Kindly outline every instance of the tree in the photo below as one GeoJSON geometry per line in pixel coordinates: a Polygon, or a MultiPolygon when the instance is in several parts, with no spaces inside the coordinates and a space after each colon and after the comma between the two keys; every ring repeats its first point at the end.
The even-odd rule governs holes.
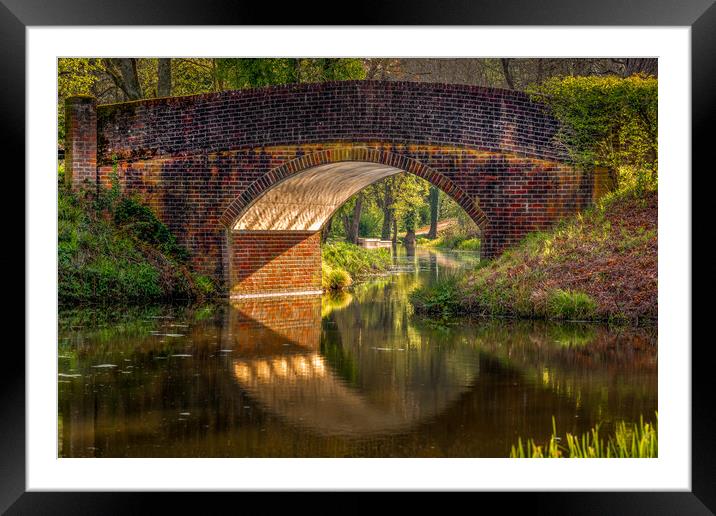
{"type": "Polygon", "coordinates": [[[58,60],[57,76],[58,92],[58,143],[63,146],[65,131],[65,120],[64,115],[65,99],[74,95],[95,95],[95,86],[104,73],[103,68],[97,59],[83,58],[74,58],[70,59],[62,58],[58,60]]]}
{"type": "Polygon", "coordinates": [[[108,58],[103,60],[104,68],[106,72],[115,84],[125,95],[128,100],[137,100],[143,98],[143,94],[137,71],[137,58],[108,58]]]}
{"type": "Polygon", "coordinates": [[[512,74],[510,70],[510,59],[502,58],[504,59],[500,59],[504,77],[506,83],[509,89],[515,90],[515,83],[512,74]]]}
{"type": "Polygon", "coordinates": [[[636,181],[656,181],[658,138],[657,122],[658,84],[656,78],[638,75],[624,78],[614,76],[600,77],[576,77],[552,78],[539,87],[532,90],[533,97],[549,106],[556,118],[562,122],[562,128],[558,136],[569,151],[574,161],[582,167],[604,166],[615,172],[628,167],[636,176],[636,181]]]}
{"type": "Polygon", "coordinates": [[[171,64],[171,59],[167,58],[158,58],[157,74],[158,80],[157,95],[160,97],[166,97],[171,96],[172,83],[171,64]]]}
{"type": "Polygon", "coordinates": [[[432,184],[429,189],[430,220],[430,228],[428,234],[428,238],[433,239],[437,238],[437,230],[439,214],[439,191],[437,187],[432,184]]]}
{"type": "Polygon", "coordinates": [[[373,190],[377,203],[383,212],[383,221],[381,233],[381,240],[389,240],[394,216],[394,205],[395,195],[394,193],[396,182],[393,178],[386,178],[376,185],[376,186],[373,190]]]}
{"type": "Polygon", "coordinates": [[[347,209],[342,210],[341,217],[343,223],[346,241],[350,243],[358,244],[360,219],[364,197],[364,193],[360,192],[352,198],[349,202],[344,205],[347,209]]]}
{"type": "Polygon", "coordinates": [[[217,74],[223,85],[233,89],[241,89],[255,87],[304,82],[321,82],[337,80],[364,79],[366,75],[363,61],[359,59],[347,58],[323,58],[319,59],[289,58],[255,58],[250,59],[216,59],[217,74]]]}

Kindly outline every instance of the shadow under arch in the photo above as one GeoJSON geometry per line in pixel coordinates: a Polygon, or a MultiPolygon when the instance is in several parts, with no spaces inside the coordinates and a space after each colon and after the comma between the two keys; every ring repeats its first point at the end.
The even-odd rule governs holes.
{"type": "Polygon", "coordinates": [[[231,202],[219,219],[227,230],[266,231],[274,230],[318,231],[336,210],[354,194],[373,183],[397,173],[407,172],[422,178],[443,191],[458,203],[484,233],[489,228],[489,220],[474,199],[446,176],[412,158],[365,146],[353,146],[345,145],[322,150],[293,159],[275,168],[253,183],[231,202]],[[272,190],[278,194],[273,198],[269,197],[272,190]],[[271,227],[271,223],[283,225],[277,228],[271,227]],[[300,213],[311,209],[311,213],[300,213]]]}

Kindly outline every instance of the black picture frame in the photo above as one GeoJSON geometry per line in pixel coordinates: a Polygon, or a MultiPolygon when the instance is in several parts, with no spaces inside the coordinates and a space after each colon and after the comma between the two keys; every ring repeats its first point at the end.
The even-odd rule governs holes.
{"type": "MultiPolygon", "coordinates": [[[[365,25],[542,25],[691,26],[692,76],[692,168],[707,173],[712,170],[710,131],[716,109],[716,8],[713,0],[606,0],[583,2],[571,0],[508,0],[431,2],[423,0],[408,2],[365,2],[355,5],[355,12],[337,17],[336,5],[274,4],[265,2],[239,3],[226,0],[198,4],[184,0],[154,0],[150,2],[131,0],[98,2],[90,0],[0,0],[0,75],[2,116],[6,148],[19,158],[16,169],[24,169],[26,84],[25,79],[25,29],[29,26],[57,25],[294,25],[298,24],[365,25]]],[[[707,340],[692,346],[692,488],[691,492],[483,493],[498,502],[509,501],[510,506],[528,504],[532,511],[555,514],[713,514],[716,510],[716,429],[712,396],[716,389],[710,361],[711,345],[707,340]]],[[[8,344],[5,357],[15,366],[4,373],[0,404],[3,420],[0,426],[0,510],[15,514],[37,513],[110,513],[138,510],[145,507],[142,494],[133,493],[26,492],[25,433],[25,352],[16,345],[14,349],[8,344]]],[[[161,502],[165,511],[173,511],[172,505],[189,511],[196,501],[185,494],[162,494],[161,502]]],[[[693,208],[700,204],[692,197],[692,220],[697,221],[693,208]]],[[[690,342],[669,343],[669,345],[690,346],[690,342]]],[[[15,188],[24,190],[24,180],[15,188]]],[[[19,235],[17,249],[25,237],[19,235]]]]}

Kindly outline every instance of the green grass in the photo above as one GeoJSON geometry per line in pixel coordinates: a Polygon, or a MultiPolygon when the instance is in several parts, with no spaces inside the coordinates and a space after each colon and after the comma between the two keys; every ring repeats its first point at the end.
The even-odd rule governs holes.
{"type": "Polygon", "coordinates": [[[323,244],[322,251],[322,281],[324,289],[340,289],[349,286],[354,280],[358,280],[368,275],[388,271],[392,265],[390,250],[384,248],[374,249],[367,249],[356,245],[343,242],[323,244]]]}
{"type": "Polygon", "coordinates": [[[604,439],[600,434],[599,424],[580,436],[566,433],[564,441],[558,436],[554,416],[552,420],[553,431],[548,441],[543,444],[538,444],[532,439],[523,440],[519,438],[517,444],[512,446],[510,453],[510,458],[658,458],[658,414],[655,414],[655,423],[644,422],[643,415],[638,423],[619,422],[616,426],[615,434],[604,439]]]}
{"type": "Polygon", "coordinates": [[[480,239],[477,237],[472,237],[462,234],[455,234],[451,235],[444,235],[432,240],[422,237],[416,240],[417,245],[424,247],[470,251],[479,251],[480,247],[480,239]]]}
{"type": "Polygon", "coordinates": [[[548,317],[556,319],[579,320],[587,320],[592,318],[596,310],[596,303],[586,293],[567,290],[555,289],[548,294],[547,303],[547,313],[548,317]]]}

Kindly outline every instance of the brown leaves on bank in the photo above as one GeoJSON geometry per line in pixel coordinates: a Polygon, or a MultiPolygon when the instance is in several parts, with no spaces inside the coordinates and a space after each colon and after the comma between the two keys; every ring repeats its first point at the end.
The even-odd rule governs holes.
{"type": "Polygon", "coordinates": [[[535,235],[520,246],[507,252],[503,257],[476,272],[466,283],[466,304],[480,297],[480,291],[507,292],[505,302],[512,305],[503,313],[526,316],[524,305],[529,305],[529,312],[538,318],[546,313],[544,306],[549,293],[557,290],[585,292],[596,302],[596,311],[593,318],[627,320],[637,323],[656,319],[658,314],[657,241],[658,198],[656,191],[638,194],[632,193],[619,195],[609,202],[569,221],[564,222],[551,231],[535,235]]]}

